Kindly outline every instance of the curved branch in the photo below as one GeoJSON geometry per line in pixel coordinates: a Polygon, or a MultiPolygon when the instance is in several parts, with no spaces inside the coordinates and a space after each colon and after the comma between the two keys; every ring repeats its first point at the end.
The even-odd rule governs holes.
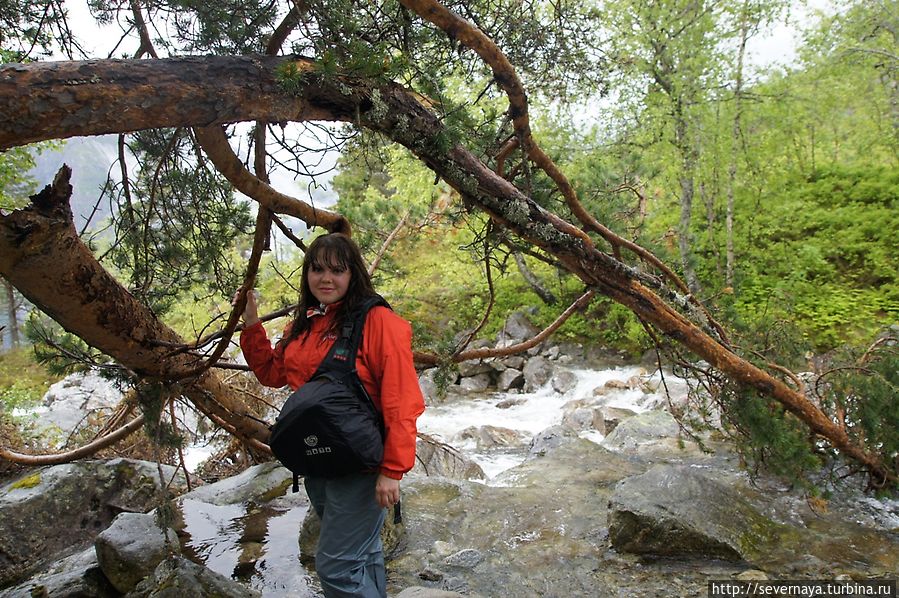
{"type": "MultiPolygon", "coordinates": [[[[617,249],[624,247],[658,269],[700,309],[725,342],[727,338],[723,328],[711,316],[707,309],[693,296],[685,283],[669,268],[653,254],[640,246],[622,237],[601,223],[585,209],[571,183],[554,162],[542,149],[533,138],[529,122],[527,97],[514,68],[496,44],[478,28],[434,0],[401,0],[402,4],[446,32],[452,39],[456,39],[476,52],[492,69],[497,82],[509,98],[512,121],[525,154],[553,180],[562,193],[571,212],[588,229],[600,234],[613,248],[616,258],[621,259],[617,249]]],[[[503,177],[503,161],[515,146],[511,140],[500,151],[496,173],[503,177]]],[[[592,246],[592,240],[582,231],[577,234],[592,246]]]]}
{"type": "Polygon", "coordinates": [[[115,431],[79,448],[61,453],[42,455],[34,455],[19,453],[0,447],[0,459],[24,465],[32,466],[55,465],[69,462],[92,455],[104,448],[108,447],[138,430],[144,424],[144,416],[141,415],[115,431]]]}
{"type": "Polygon", "coordinates": [[[370,277],[377,269],[386,251],[395,240],[404,227],[411,213],[411,209],[405,212],[400,220],[382,244],[375,258],[368,268],[368,273],[370,277]]]}
{"type": "Polygon", "coordinates": [[[204,151],[216,167],[240,192],[256,201],[262,206],[276,213],[294,216],[306,222],[310,227],[321,226],[331,232],[341,232],[349,234],[350,226],[344,217],[333,212],[316,208],[304,202],[281,193],[248,171],[232,150],[222,127],[221,126],[194,128],[194,134],[204,151]]]}
{"type": "MultiPolygon", "coordinates": [[[[566,309],[553,323],[529,340],[502,348],[486,348],[467,351],[452,356],[451,361],[456,362],[506,356],[521,353],[541,343],[554,333],[571,315],[587,306],[595,295],[595,291],[591,290],[586,292],[566,309]]],[[[414,352],[414,360],[420,364],[430,366],[437,366],[442,360],[438,355],[430,353],[414,352]]]]}

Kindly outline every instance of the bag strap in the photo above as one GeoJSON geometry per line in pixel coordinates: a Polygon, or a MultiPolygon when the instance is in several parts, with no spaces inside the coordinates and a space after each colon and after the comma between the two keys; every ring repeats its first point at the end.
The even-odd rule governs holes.
{"type": "Polygon", "coordinates": [[[364,326],[369,311],[378,304],[390,308],[389,303],[378,294],[365,299],[356,309],[353,313],[347,315],[337,338],[326,356],[320,364],[313,376],[324,373],[334,373],[339,374],[354,373],[357,353],[362,341],[364,326]]]}

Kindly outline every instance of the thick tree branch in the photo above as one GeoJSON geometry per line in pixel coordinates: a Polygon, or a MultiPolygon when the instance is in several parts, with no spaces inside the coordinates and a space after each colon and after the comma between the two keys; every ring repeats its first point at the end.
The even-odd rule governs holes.
{"type": "Polygon", "coordinates": [[[276,213],[294,216],[304,221],[310,227],[321,226],[331,232],[342,232],[349,233],[349,224],[343,216],[326,210],[316,208],[311,205],[281,193],[276,190],[267,183],[247,170],[232,150],[222,127],[215,126],[194,129],[194,134],[204,151],[219,171],[242,193],[258,202],[261,207],[276,213]]]}

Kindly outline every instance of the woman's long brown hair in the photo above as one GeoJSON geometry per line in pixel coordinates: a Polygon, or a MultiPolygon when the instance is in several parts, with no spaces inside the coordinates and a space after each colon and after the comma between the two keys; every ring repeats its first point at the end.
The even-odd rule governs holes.
{"type": "Polygon", "coordinates": [[[363,300],[376,294],[359,248],[352,239],[341,233],[332,233],[317,237],[309,246],[304,258],[302,269],[299,303],[292,326],[288,334],[281,342],[285,344],[309,332],[312,323],[307,316],[307,310],[312,307],[318,307],[319,303],[312,293],[308,281],[308,272],[311,267],[347,268],[350,272],[350,280],[346,295],[340,303],[329,331],[339,330],[347,314],[352,312],[363,300]]]}

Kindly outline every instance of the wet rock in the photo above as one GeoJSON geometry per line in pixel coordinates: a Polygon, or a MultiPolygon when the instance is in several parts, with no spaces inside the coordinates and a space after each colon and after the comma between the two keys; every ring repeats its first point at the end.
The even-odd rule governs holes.
{"type": "Polygon", "coordinates": [[[599,409],[599,413],[602,423],[602,430],[597,425],[597,429],[601,431],[604,435],[609,435],[615,430],[622,421],[637,415],[637,412],[629,409],[609,406],[604,406],[599,409]]]}
{"type": "Polygon", "coordinates": [[[292,473],[275,461],[270,461],[252,466],[237,475],[225,479],[213,484],[202,486],[183,496],[179,500],[188,500],[215,505],[241,504],[251,500],[258,501],[283,494],[292,481],[292,473]]]}
{"type": "Polygon", "coordinates": [[[4,598],[33,598],[37,596],[46,596],[56,598],[117,598],[121,595],[111,584],[100,569],[94,546],[53,563],[47,570],[33,577],[26,582],[17,586],[0,590],[0,595],[4,598]]]}
{"type": "Polygon", "coordinates": [[[413,472],[425,476],[439,476],[458,479],[486,479],[486,475],[480,466],[455,448],[434,438],[420,433],[416,447],[416,462],[413,472]]]}
{"type": "Polygon", "coordinates": [[[464,598],[464,595],[457,592],[416,586],[405,589],[395,596],[398,598],[464,598]]]}
{"type": "Polygon", "coordinates": [[[468,569],[472,569],[484,561],[484,555],[479,551],[475,549],[465,549],[448,556],[443,560],[443,564],[450,567],[455,567],[468,569]]]}
{"type": "Polygon", "coordinates": [[[515,430],[494,426],[487,425],[485,426],[470,427],[459,432],[457,438],[462,441],[474,439],[478,450],[489,449],[521,445],[523,441],[522,434],[515,430]]]}
{"type": "Polygon", "coordinates": [[[583,407],[567,411],[563,416],[561,424],[564,427],[579,432],[595,429],[597,410],[589,407],[583,407]]]}
{"type": "Polygon", "coordinates": [[[671,414],[665,411],[648,411],[623,420],[603,441],[602,445],[614,450],[635,452],[644,447],[663,440],[677,437],[680,431],[679,425],[671,414]]]}
{"type": "Polygon", "coordinates": [[[530,359],[524,367],[523,374],[525,381],[524,387],[525,391],[530,392],[537,390],[548,382],[551,378],[553,374],[553,365],[543,357],[538,356],[530,359]]]}
{"type": "Polygon", "coordinates": [[[569,428],[560,425],[556,425],[546,429],[535,435],[529,448],[527,459],[532,459],[545,456],[570,440],[577,438],[577,433],[569,428]]]}
{"type": "Polygon", "coordinates": [[[551,383],[552,387],[557,393],[564,394],[575,388],[578,383],[578,378],[576,374],[566,369],[555,374],[552,378],[551,383]]]}
{"type": "Polygon", "coordinates": [[[159,564],[153,574],[137,585],[135,590],[127,594],[125,598],[202,598],[212,596],[219,598],[261,598],[261,593],[181,557],[172,557],[159,564]]]}
{"type": "Polygon", "coordinates": [[[613,379],[604,383],[603,388],[610,390],[625,390],[629,389],[628,382],[619,380],[613,379]]]}
{"type": "Polygon", "coordinates": [[[173,553],[180,553],[180,547],[177,536],[173,530],[160,528],[153,514],[123,513],[116,517],[110,526],[98,535],[95,542],[95,547],[100,568],[115,588],[124,594],[130,591],[144,578],[151,574],[160,563],[173,553]]]}
{"type": "Polygon", "coordinates": [[[522,370],[511,368],[507,368],[499,374],[496,386],[498,391],[502,392],[506,392],[512,389],[518,389],[523,387],[525,383],[525,379],[522,370]]]}
{"type": "Polygon", "coordinates": [[[13,582],[60,554],[67,554],[89,547],[94,539],[121,511],[145,512],[155,507],[159,500],[161,490],[164,486],[176,493],[184,490],[184,478],[172,467],[162,466],[163,479],[160,483],[158,464],[126,459],[117,459],[109,461],[86,461],[38,469],[2,486],[0,490],[0,586],[13,582]]]}
{"type": "Polygon", "coordinates": [[[508,409],[525,403],[527,399],[516,397],[505,399],[499,402],[495,406],[499,409],[508,409]]]}
{"type": "Polygon", "coordinates": [[[461,378],[459,385],[460,389],[465,393],[483,393],[491,386],[491,376],[487,373],[478,373],[480,374],[461,378]]]}
{"type": "Polygon", "coordinates": [[[644,474],[625,479],[617,485],[609,503],[609,533],[612,546],[621,551],[642,554],[682,557],[701,557],[752,561],[777,545],[785,534],[785,528],[766,517],[737,492],[689,467],[658,464],[644,474]]]}

